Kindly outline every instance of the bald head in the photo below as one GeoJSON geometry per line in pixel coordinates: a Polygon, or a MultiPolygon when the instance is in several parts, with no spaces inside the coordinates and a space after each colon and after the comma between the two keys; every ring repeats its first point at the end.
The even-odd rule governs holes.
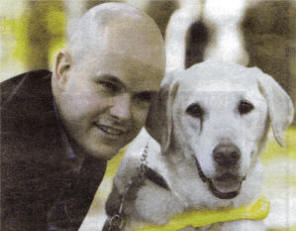
{"type": "MultiPolygon", "coordinates": [[[[142,59],[142,56],[153,55],[157,53],[164,56],[162,35],[159,29],[151,17],[135,8],[123,3],[105,3],[92,8],[83,15],[70,33],[67,48],[67,50],[71,56],[74,63],[81,61],[86,55],[90,55],[91,53],[106,52],[122,53],[126,52],[134,53],[139,56],[137,58],[142,59]],[[163,51],[162,55],[159,51],[163,51]]],[[[161,57],[162,60],[165,57],[161,57]]]]}
{"type": "Polygon", "coordinates": [[[80,19],[70,36],[69,42],[66,50],[60,51],[57,56],[55,68],[52,78],[52,87],[56,104],[65,128],[76,143],[88,153],[99,158],[109,159],[116,154],[118,150],[132,140],[138,133],[145,123],[151,100],[158,90],[165,70],[165,56],[163,39],[158,27],[149,16],[127,5],[119,3],[106,3],[93,8],[80,19]]]}

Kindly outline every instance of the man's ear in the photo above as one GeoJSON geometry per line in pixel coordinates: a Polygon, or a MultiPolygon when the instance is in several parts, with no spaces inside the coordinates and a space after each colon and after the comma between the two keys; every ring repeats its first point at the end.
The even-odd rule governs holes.
{"type": "Polygon", "coordinates": [[[293,104],[291,99],[282,87],[270,76],[264,73],[257,68],[253,68],[254,71],[256,71],[256,76],[258,80],[260,89],[262,93],[266,100],[268,108],[268,114],[271,122],[271,126],[273,131],[273,134],[277,142],[282,146],[284,146],[284,142],[283,135],[284,137],[284,132],[289,126],[292,123],[294,115],[294,109],[293,104]]]}
{"type": "Polygon", "coordinates": [[[173,128],[172,109],[179,85],[178,78],[178,73],[172,73],[167,75],[166,75],[161,85],[160,89],[156,98],[152,101],[151,105],[146,122],[146,128],[150,135],[161,145],[162,153],[166,153],[170,145],[171,137],[173,128]]]}
{"type": "Polygon", "coordinates": [[[70,68],[72,64],[71,56],[70,55],[67,51],[63,50],[62,50],[58,52],[54,69],[54,77],[57,85],[60,89],[64,89],[64,87],[68,80],[68,77],[67,72],[70,68]]]}

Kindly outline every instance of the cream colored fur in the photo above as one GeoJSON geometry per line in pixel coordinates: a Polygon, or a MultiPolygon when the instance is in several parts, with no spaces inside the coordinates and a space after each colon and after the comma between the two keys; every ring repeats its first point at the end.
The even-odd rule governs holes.
{"type": "MultiPolygon", "coordinates": [[[[137,170],[145,145],[148,144],[148,152],[147,165],[161,175],[167,183],[171,190],[165,190],[147,179],[137,192],[136,199],[125,204],[125,211],[128,215],[128,223],[125,230],[147,223],[164,224],[173,216],[189,209],[213,209],[230,206],[235,207],[247,204],[257,199],[261,192],[263,170],[258,158],[263,149],[270,123],[273,130],[274,136],[281,145],[283,144],[282,135],[292,121],[293,115],[293,107],[290,98],[280,86],[270,77],[257,68],[248,68],[235,64],[211,61],[195,65],[184,71],[177,71],[165,77],[162,84],[158,100],[153,103],[146,126],[150,134],[144,129],[141,132],[130,146],[116,175],[113,188],[118,190],[120,194],[124,194],[131,178],[137,174],[137,170]],[[238,195],[230,199],[221,199],[215,196],[209,189],[209,185],[200,178],[194,158],[198,160],[203,173],[209,178],[214,177],[218,170],[213,160],[213,149],[222,139],[227,139],[239,147],[241,154],[239,169],[236,173],[244,177],[238,195]],[[205,119],[194,118],[186,113],[186,107],[197,101],[205,110],[205,119]],[[238,105],[241,99],[247,99],[255,107],[249,114],[240,115],[237,110],[238,105]]],[[[241,220],[233,222],[221,223],[198,229],[201,230],[237,231],[252,230],[265,230],[262,221],[241,220]]],[[[194,230],[191,226],[184,230],[194,230]]]]}

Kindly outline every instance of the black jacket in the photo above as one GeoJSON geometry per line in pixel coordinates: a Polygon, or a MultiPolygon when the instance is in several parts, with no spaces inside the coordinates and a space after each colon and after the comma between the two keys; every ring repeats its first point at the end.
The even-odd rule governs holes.
{"type": "Polygon", "coordinates": [[[1,212],[1,231],[19,231],[60,230],[78,230],[87,212],[104,174],[106,166],[106,161],[96,159],[87,155],[69,156],[69,145],[65,140],[65,136],[57,115],[54,109],[54,102],[51,87],[51,72],[41,70],[22,74],[1,83],[1,212]]]}

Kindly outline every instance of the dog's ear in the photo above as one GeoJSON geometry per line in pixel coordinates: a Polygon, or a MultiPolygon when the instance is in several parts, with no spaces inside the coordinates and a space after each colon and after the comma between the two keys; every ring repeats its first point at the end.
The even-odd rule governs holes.
{"type": "Polygon", "coordinates": [[[267,102],[269,118],[271,122],[271,125],[275,139],[282,146],[284,146],[284,132],[289,126],[292,123],[294,115],[294,109],[293,104],[291,99],[282,87],[270,76],[264,73],[257,68],[253,68],[257,73],[256,75],[259,82],[259,87],[267,102]]]}
{"type": "Polygon", "coordinates": [[[151,104],[146,122],[146,128],[149,133],[152,137],[158,141],[161,146],[163,153],[166,153],[170,145],[171,136],[173,128],[172,109],[175,97],[176,96],[179,84],[178,81],[179,78],[177,72],[172,72],[174,73],[167,74],[162,82],[160,89],[157,96],[153,100],[151,104]]]}

